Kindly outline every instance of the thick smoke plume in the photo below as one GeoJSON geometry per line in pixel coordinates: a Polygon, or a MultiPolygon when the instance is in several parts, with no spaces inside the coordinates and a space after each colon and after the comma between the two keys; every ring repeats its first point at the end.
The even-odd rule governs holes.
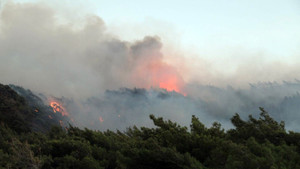
{"type": "Polygon", "coordinates": [[[43,92],[45,91],[57,96],[67,96],[79,98],[90,96],[96,93],[100,93],[108,89],[114,89],[122,87],[170,87],[170,89],[178,91],[182,90],[183,84],[183,79],[174,67],[164,62],[162,53],[160,51],[162,45],[158,37],[146,37],[139,41],[133,42],[125,42],[105,33],[105,26],[101,18],[94,16],[87,17],[82,28],[75,28],[75,25],[69,24],[59,24],[54,11],[46,6],[35,4],[20,4],[8,3],[3,8],[1,14],[0,52],[1,64],[0,62],[1,82],[17,84],[43,92]]]}
{"type": "MultiPolygon", "coordinates": [[[[148,114],[153,114],[174,120],[184,125],[188,125],[192,114],[196,115],[208,125],[215,121],[220,121],[226,128],[230,127],[229,120],[234,113],[242,113],[244,117],[250,113],[258,113],[258,107],[264,107],[279,120],[286,120],[289,127],[294,129],[299,127],[295,121],[299,117],[298,112],[300,86],[298,82],[292,83],[286,82],[278,84],[277,83],[257,84],[245,88],[249,82],[290,80],[299,77],[300,71],[298,63],[290,64],[278,62],[262,62],[260,56],[238,63],[235,70],[229,73],[225,66],[216,68],[210,61],[196,57],[180,56],[172,61],[172,57],[164,55],[162,51],[163,45],[158,36],[147,36],[133,42],[128,42],[108,33],[106,25],[100,17],[91,15],[85,17],[80,24],[62,20],[55,10],[44,4],[19,3],[7,2],[0,11],[0,83],[19,85],[37,92],[58,97],[63,97],[68,111],[80,125],[98,129],[122,129],[134,125],[151,125],[148,119],[148,114]],[[235,87],[223,87],[229,84],[235,87]]],[[[228,69],[232,65],[228,64],[228,69]]]]}

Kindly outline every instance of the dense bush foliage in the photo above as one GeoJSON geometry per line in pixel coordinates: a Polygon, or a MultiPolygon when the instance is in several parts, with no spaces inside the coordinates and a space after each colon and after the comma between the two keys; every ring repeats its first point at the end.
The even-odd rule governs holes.
{"type": "Polygon", "coordinates": [[[23,132],[28,131],[30,130],[28,122],[32,119],[33,115],[28,107],[25,102],[25,99],[17,94],[17,93],[8,86],[0,84],[0,118],[2,122],[6,122],[6,125],[15,131],[19,132],[23,132]]]}
{"type": "Polygon", "coordinates": [[[171,121],[165,121],[150,114],[150,117],[157,128],[135,127],[130,128],[125,132],[118,131],[114,132],[110,131],[103,132],[86,129],[81,129],[71,126],[66,131],[60,127],[54,126],[48,133],[41,133],[30,131],[27,126],[26,119],[33,115],[27,115],[28,109],[24,100],[8,88],[4,87],[0,89],[9,91],[3,98],[1,94],[0,121],[1,121],[0,132],[0,168],[42,168],[46,169],[55,168],[72,168],[99,169],[103,168],[111,169],[115,168],[142,169],[158,168],[175,169],[197,169],[206,168],[219,169],[223,168],[234,169],[277,169],[295,169],[300,168],[300,133],[292,132],[286,132],[283,122],[279,123],[269,116],[265,110],[260,108],[261,114],[257,120],[250,115],[247,121],[241,119],[238,113],[231,118],[234,128],[224,132],[219,123],[215,123],[208,129],[196,116],[192,116],[190,128],[183,127],[171,121]],[[15,119],[20,123],[14,123],[15,119]]]}

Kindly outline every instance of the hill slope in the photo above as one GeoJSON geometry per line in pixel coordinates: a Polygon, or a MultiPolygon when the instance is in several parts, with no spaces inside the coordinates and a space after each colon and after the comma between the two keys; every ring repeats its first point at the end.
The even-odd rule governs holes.
{"type": "MultiPolygon", "coordinates": [[[[224,132],[219,123],[215,123],[209,129],[194,116],[191,121],[190,130],[171,121],[165,121],[161,118],[157,118],[153,115],[149,115],[156,128],[138,127],[129,128],[126,132],[96,131],[69,126],[68,130],[63,130],[60,126],[53,127],[46,133],[32,132],[37,129],[47,130],[48,126],[39,125],[48,125],[47,120],[43,118],[42,113],[47,113],[47,106],[34,107],[39,104],[32,104],[30,99],[39,99],[32,96],[28,98],[21,97],[8,86],[0,85],[0,119],[1,123],[0,132],[0,168],[84,168],[88,169],[105,168],[109,169],[118,168],[143,169],[159,168],[166,169],[197,169],[201,168],[212,169],[226,168],[231,169],[257,169],[282,168],[295,169],[300,168],[300,133],[286,132],[283,122],[276,122],[262,107],[258,120],[249,115],[249,121],[242,120],[237,113],[231,119],[234,128],[224,132]],[[35,124],[40,117],[46,123],[35,124]],[[42,110],[36,113],[35,108],[42,110]]],[[[31,92],[18,89],[22,92],[31,92]]]]}
{"type": "Polygon", "coordinates": [[[26,90],[20,87],[12,85],[9,86],[0,84],[0,122],[6,125],[10,128],[18,132],[18,133],[23,132],[36,131],[45,132],[50,130],[51,126],[56,125],[60,125],[59,120],[63,120],[60,114],[54,114],[52,108],[47,105],[43,102],[41,98],[34,94],[30,90],[26,90]],[[52,115],[50,120],[49,115],[52,115]]]}

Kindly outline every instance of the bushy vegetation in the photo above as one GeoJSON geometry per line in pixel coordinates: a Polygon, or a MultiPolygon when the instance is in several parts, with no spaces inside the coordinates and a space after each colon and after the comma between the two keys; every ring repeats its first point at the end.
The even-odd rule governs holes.
{"type": "MultiPolygon", "coordinates": [[[[197,117],[193,116],[191,120],[191,124],[189,128],[181,126],[171,121],[166,121],[163,119],[150,115],[151,119],[157,128],[133,127],[124,132],[116,131],[107,131],[103,132],[86,129],[82,129],[72,126],[65,130],[58,126],[54,126],[46,133],[34,132],[23,126],[27,126],[26,119],[32,115],[26,115],[27,111],[26,102],[14,94],[8,94],[4,97],[1,96],[0,118],[1,123],[0,130],[0,168],[42,168],[46,169],[55,168],[60,168],[111,169],[116,168],[123,169],[150,169],[155,168],[178,169],[199,169],[203,168],[220,169],[226,168],[231,169],[295,169],[300,168],[300,133],[286,131],[283,122],[278,122],[271,118],[263,108],[260,108],[261,113],[258,119],[249,116],[249,119],[245,121],[237,114],[233,116],[231,120],[234,128],[227,131],[224,131],[219,123],[215,123],[208,129],[197,117]],[[6,117],[7,113],[15,113],[10,115],[17,118],[6,117]],[[19,125],[13,125],[15,120],[21,121],[19,125]],[[20,113],[20,115],[14,115],[20,113]]],[[[10,92],[10,88],[4,88],[10,92]]]]}
{"type": "Polygon", "coordinates": [[[12,90],[9,86],[0,84],[0,118],[2,123],[6,121],[6,125],[12,129],[17,132],[23,132],[28,131],[31,129],[29,128],[30,124],[29,123],[33,117],[33,115],[29,108],[26,104],[25,99],[17,94],[14,90],[12,90]]]}

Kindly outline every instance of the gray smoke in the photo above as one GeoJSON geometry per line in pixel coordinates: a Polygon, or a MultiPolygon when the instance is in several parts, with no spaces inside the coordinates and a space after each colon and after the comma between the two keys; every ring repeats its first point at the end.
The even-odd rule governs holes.
{"type": "Polygon", "coordinates": [[[189,126],[192,115],[196,115],[205,125],[209,126],[215,121],[220,122],[225,129],[231,128],[230,118],[236,113],[240,114],[245,120],[250,113],[255,117],[259,116],[259,107],[264,107],[270,114],[274,118],[278,121],[286,121],[286,129],[299,131],[299,125],[298,120],[300,117],[299,109],[300,111],[300,82],[295,82],[271,83],[272,82],[265,83],[251,84],[250,89],[234,89],[233,87],[221,88],[213,86],[195,85],[188,85],[188,88],[196,93],[194,96],[185,96],[176,92],[171,92],[161,89],[149,89],[151,90],[133,88],[135,89],[124,88],[117,90],[107,90],[103,96],[98,96],[92,97],[82,102],[77,102],[73,100],[62,99],[66,107],[76,121],[78,126],[91,128],[100,130],[113,129],[125,130],[128,127],[135,125],[153,127],[151,122],[148,117],[151,114],[175,121],[184,126],[189,126]]]}
{"type": "Polygon", "coordinates": [[[191,117],[195,113],[206,125],[210,125],[213,121],[220,121],[225,128],[231,127],[229,120],[236,111],[245,117],[249,114],[258,115],[258,107],[263,107],[278,120],[285,120],[289,129],[296,129],[300,127],[297,122],[300,98],[298,92],[300,88],[299,82],[267,83],[260,84],[256,81],[279,81],[299,78],[300,71],[298,62],[292,65],[278,62],[269,63],[247,60],[239,65],[234,73],[227,75],[211,66],[203,59],[183,57],[177,60],[178,64],[172,64],[165,61],[165,57],[161,51],[163,44],[158,36],[148,36],[134,42],[124,41],[108,33],[104,22],[100,17],[91,15],[85,17],[80,25],[71,22],[61,21],[61,17],[57,14],[55,10],[43,4],[25,3],[20,4],[9,1],[0,9],[0,83],[20,85],[33,91],[57,97],[64,97],[66,107],[79,126],[103,130],[108,129],[124,129],[135,124],[139,126],[152,126],[148,116],[152,114],[176,121],[182,125],[189,125],[191,117]],[[187,97],[175,92],[170,92],[158,89],[161,84],[174,83],[180,92],[187,93],[187,97]],[[255,82],[249,87],[245,87],[248,82],[255,82]],[[228,84],[234,87],[220,87],[228,84]],[[204,85],[210,83],[214,85],[204,85]]]}
{"type": "Polygon", "coordinates": [[[160,50],[162,46],[159,37],[146,37],[141,40],[132,43],[123,41],[113,37],[105,32],[105,26],[101,18],[94,16],[90,16],[85,19],[85,23],[80,29],[71,24],[61,24],[57,21],[55,13],[52,9],[40,4],[23,4],[7,3],[2,9],[0,17],[0,75],[2,83],[11,83],[23,86],[41,92],[46,92],[58,96],[64,96],[77,98],[86,98],[94,94],[99,94],[108,89],[114,89],[122,87],[148,87],[153,86],[158,87],[158,83],[153,83],[153,78],[160,79],[165,75],[171,74],[180,78],[175,68],[163,62],[163,56],[160,50]]]}

